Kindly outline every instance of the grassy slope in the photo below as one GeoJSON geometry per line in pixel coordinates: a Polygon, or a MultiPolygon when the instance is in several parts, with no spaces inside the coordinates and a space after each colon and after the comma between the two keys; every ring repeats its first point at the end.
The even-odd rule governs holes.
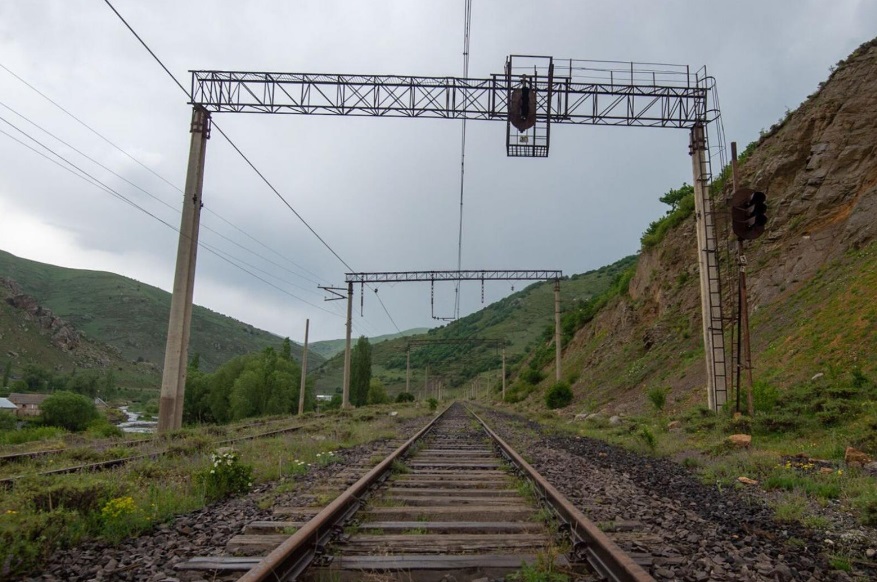
{"type": "MultiPolygon", "coordinates": [[[[127,360],[141,359],[161,365],[163,361],[170,301],[170,294],[155,287],[111,273],[63,268],[18,258],[0,250],[0,275],[13,279],[29,294],[91,338],[116,347],[127,360]]],[[[211,370],[233,357],[269,346],[279,347],[283,338],[199,306],[194,306],[190,352],[200,354],[202,369],[211,370]]],[[[302,349],[293,343],[293,354],[298,358],[302,349]]]]}
{"type": "MultiPolygon", "coordinates": [[[[540,344],[543,331],[553,325],[553,282],[540,282],[532,285],[459,320],[410,339],[490,338],[506,340],[509,371],[514,362],[520,361],[528,351],[540,344]]],[[[430,346],[412,349],[412,391],[423,385],[426,362],[430,367],[430,377],[443,377],[446,384],[464,384],[479,373],[492,381],[498,380],[501,358],[497,349],[485,347],[461,346],[430,346]]],[[[611,265],[583,274],[573,276],[561,282],[561,298],[562,310],[580,300],[586,300],[601,293],[610,286],[616,276],[634,262],[635,257],[628,257],[611,265]]],[[[392,394],[404,389],[406,368],[405,353],[408,339],[395,339],[373,344],[373,375],[381,379],[392,394]]],[[[318,392],[330,393],[340,384],[343,370],[343,354],[339,354],[327,362],[320,371],[317,381],[318,392]]]]}

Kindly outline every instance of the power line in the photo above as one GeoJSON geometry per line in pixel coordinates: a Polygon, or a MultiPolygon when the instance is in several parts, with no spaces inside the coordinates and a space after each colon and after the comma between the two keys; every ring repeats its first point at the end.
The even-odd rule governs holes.
{"type": "MultiPolygon", "coordinates": [[[[0,132],[64,169],[69,171],[78,177],[108,193],[163,224],[179,234],[179,229],[131,200],[52,149],[0,115],[0,120],[14,129],[68,165],[66,166],[39,151],[0,128],[0,132]]],[[[206,244],[199,242],[199,246],[212,253],[227,262],[276,289],[308,305],[337,317],[341,317],[338,313],[327,310],[279,287],[257,275],[231,260],[228,255],[206,244]]],[[[251,268],[255,267],[242,261],[235,259],[251,268]]]]}
{"type": "MultiPolygon", "coordinates": [[[[7,71],[11,75],[112,147],[167,184],[182,194],[183,190],[159,174],[103,135],[88,124],[1,63],[0,67],[7,71]]],[[[177,208],[155,196],[145,190],[79,150],[73,146],[34,122],[19,112],[0,102],[5,107],[26,121],[117,177],[177,212],[177,208]]],[[[246,232],[207,206],[205,210],[255,242],[297,268],[318,279],[319,275],[296,263],[246,232]]],[[[254,251],[243,246],[206,225],[203,227],[231,243],[272,264],[316,285],[320,285],[321,281],[309,278],[270,261],[254,251]]]]}
{"type": "MultiPolygon", "coordinates": [[[[43,132],[116,177],[177,213],[177,208],[156,196],[109,168],[105,165],[38,124],[0,100],[0,105],[43,132]]],[[[230,243],[289,273],[309,280],[309,279],[261,256],[219,232],[205,225],[204,228],[230,243]]],[[[316,291],[289,281],[284,280],[253,265],[248,265],[252,268],[275,278],[291,286],[315,295],[321,295],[316,291]]],[[[318,285],[320,282],[311,281],[318,285]]]]}
{"type": "MultiPolygon", "coordinates": [[[[302,223],[344,266],[352,272],[354,270],[316,231],[294,208],[286,199],[220,127],[214,120],[212,125],[273,192],[302,223]]],[[[173,81],[191,101],[191,95],[176,78],[123,17],[113,6],[110,0],[103,0],[110,8],[173,81]]],[[[399,332],[398,327],[390,316],[391,321],[399,332]]]]}

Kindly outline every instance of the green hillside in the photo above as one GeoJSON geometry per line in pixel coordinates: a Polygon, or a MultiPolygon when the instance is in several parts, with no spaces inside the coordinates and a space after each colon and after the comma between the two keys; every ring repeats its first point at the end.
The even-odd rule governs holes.
{"type": "MultiPolygon", "coordinates": [[[[112,273],[58,267],[28,260],[0,251],[0,276],[15,280],[27,294],[96,341],[105,343],[117,349],[123,358],[129,361],[151,362],[160,367],[163,363],[171,295],[161,289],[112,273]]],[[[233,357],[281,344],[282,338],[203,307],[194,306],[189,354],[199,354],[202,369],[211,371],[233,357]]],[[[292,350],[295,358],[300,359],[301,347],[293,343],[292,350]]],[[[314,354],[312,362],[318,365],[324,358],[314,354]]]]}
{"type": "MultiPolygon", "coordinates": [[[[422,334],[373,344],[373,376],[380,378],[388,388],[391,395],[404,390],[406,379],[406,349],[409,340],[432,339],[487,338],[505,341],[508,367],[520,361],[528,352],[543,343],[543,337],[547,329],[553,330],[554,305],[553,282],[539,282],[531,285],[470,315],[422,334]]],[[[477,377],[498,381],[501,364],[501,349],[493,347],[462,344],[413,347],[411,351],[412,389],[423,385],[427,363],[430,378],[439,379],[448,387],[458,388],[477,377]]],[[[611,286],[616,278],[636,262],[635,255],[596,270],[566,278],[561,283],[561,309],[565,312],[602,293],[611,286]]],[[[343,370],[343,353],[339,353],[324,364],[317,372],[316,386],[318,393],[331,393],[341,386],[343,370]]]]}
{"type": "MultiPolygon", "coordinates": [[[[345,339],[336,339],[334,340],[327,340],[314,342],[309,345],[309,352],[312,351],[327,359],[332,357],[341,352],[345,349],[345,339]]],[[[399,333],[382,335],[369,338],[371,343],[377,343],[401,337],[405,337],[423,334],[427,332],[429,328],[412,328],[399,333]]]]}

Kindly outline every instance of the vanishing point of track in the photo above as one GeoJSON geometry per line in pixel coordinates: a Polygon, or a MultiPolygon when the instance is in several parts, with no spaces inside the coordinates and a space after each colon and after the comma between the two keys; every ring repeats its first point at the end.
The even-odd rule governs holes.
{"type": "Polygon", "coordinates": [[[176,566],[178,570],[210,571],[221,577],[242,572],[241,582],[289,580],[361,580],[366,575],[382,580],[467,580],[502,577],[540,559],[551,561],[580,580],[612,580],[643,581],[654,580],[513,450],[474,413],[455,403],[395,450],[323,508],[275,508],[276,516],[313,516],[308,521],[255,522],[229,544],[228,550],[245,547],[272,550],[263,557],[215,556],[193,558],[176,566]],[[297,528],[290,536],[282,533],[292,528],[297,528]]]}

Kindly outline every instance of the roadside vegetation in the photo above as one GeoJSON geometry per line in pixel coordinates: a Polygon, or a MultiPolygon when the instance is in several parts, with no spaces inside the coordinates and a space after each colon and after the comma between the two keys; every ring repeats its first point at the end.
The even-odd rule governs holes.
{"type": "MultiPolygon", "coordinates": [[[[133,451],[115,448],[98,451],[105,441],[83,440],[61,457],[17,463],[14,467],[15,475],[23,475],[10,490],[0,491],[0,564],[4,564],[4,576],[16,577],[32,570],[56,549],[70,546],[87,539],[101,539],[111,543],[148,531],[156,525],[230,495],[245,493],[260,483],[299,479],[313,467],[334,463],[336,451],[370,441],[396,437],[400,421],[429,414],[428,407],[415,404],[393,405],[397,415],[389,416],[390,407],[373,407],[344,411],[333,411],[319,417],[306,413],[300,431],[277,437],[239,443],[233,450],[217,450],[216,441],[255,429],[237,425],[190,428],[157,437],[173,451],[156,459],[137,460],[117,469],[100,473],[51,476],[39,476],[34,473],[48,466],[66,466],[73,457],[94,459],[110,455],[131,455],[133,451]]],[[[8,475],[14,471],[4,464],[3,471],[8,475]]],[[[266,493],[265,503],[270,504],[270,493],[266,493]]]]}
{"type": "Polygon", "coordinates": [[[611,424],[606,416],[598,414],[586,420],[567,422],[550,421],[557,430],[600,439],[646,454],[672,458],[695,472],[704,483],[722,488],[760,487],[770,492],[778,519],[797,521],[816,530],[828,523],[817,513],[820,507],[834,506],[854,515],[864,525],[877,526],[877,477],[862,470],[862,466],[845,462],[846,448],[851,447],[877,459],[877,383],[857,369],[847,371],[834,370],[781,391],[764,382],[756,384],[754,394],[755,414],[752,418],[733,414],[736,402],[730,401],[724,412],[716,414],[701,405],[673,413],[664,413],[664,400],[656,389],[650,393],[652,411],[624,418],[616,424],[611,424]],[[734,434],[752,435],[751,446],[735,447],[728,437],[734,434]]]}

